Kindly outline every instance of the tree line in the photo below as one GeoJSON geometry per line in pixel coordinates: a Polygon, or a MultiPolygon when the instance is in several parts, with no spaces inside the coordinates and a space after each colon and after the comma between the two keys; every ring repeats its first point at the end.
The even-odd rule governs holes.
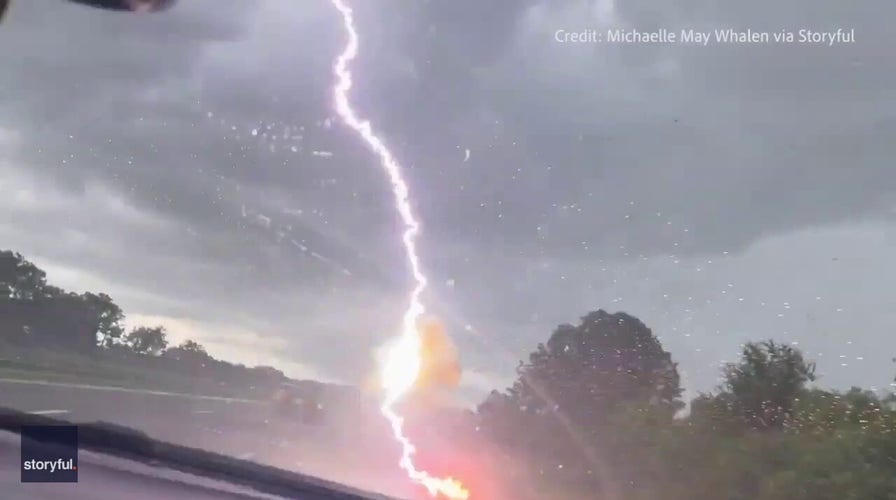
{"type": "Polygon", "coordinates": [[[648,326],[629,314],[598,310],[583,317],[578,325],[562,325],[518,367],[516,381],[508,390],[492,392],[474,413],[476,433],[496,444],[507,464],[501,498],[644,500],[795,500],[896,499],[896,398],[856,387],[844,392],[812,387],[816,369],[796,347],[769,340],[744,344],[739,360],[721,367],[721,385],[684,405],[677,365],[648,326]]]}
{"type": "Polygon", "coordinates": [[[249,387],[264,386],[272,387],[288,379],[282,372],[270,367],[251,368],[217,359],[208,354],[204,346],[193,340],[187,340],[176,346],[169,346],[168,331],[162,326],[137,326],[128,331],[124,328],[125,313],[108,294],[88,292],[79,294],[48,284],[45,271],[15,251],[0,251],[0,343],[27,348],[41,348],[91,356],[99,356],[150,368],[179,371],[194,375],[200,375],[249,387]]]}

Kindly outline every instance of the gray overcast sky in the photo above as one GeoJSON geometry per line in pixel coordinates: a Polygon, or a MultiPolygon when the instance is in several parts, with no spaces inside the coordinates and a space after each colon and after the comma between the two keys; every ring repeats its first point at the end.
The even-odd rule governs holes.
{"type": "MultiPolygon", "coordinates": [[[[896,349],[896,266],[896,177],[892,165],[896,127],[896,33],[889,26],[896,3],[822,0],[730,2],[695,0],[666,5],[648,1],[522,0],[382,1],[355,1],[362,45],[353,97],[363,115],[370,117],[404,164],[424,229],[420,247],[433,284],[426,303],[447,322],[463,357],[467,395],[505,386],[519,361],[557,326],[598,308],[627,311],[648,323],[680,364],[689,392],[713,388],[721,361],[734,359],[741,341],[771,337],[799,344],[817,364],[824,385],[885,387],[893,380],[896,349]],[[561,44],[553,40],[555,30],[613,29],[855,29],[857,43],[830,47],[801,45],[561,44]]],[[[107,291],[126,309],[130,323],[162,322],[176,339],[195,338],[227,360],[278,365],[295,375],[356,382],[370,366],[373,349],[395,333],[409,283],[388,185],[372,155],[332,116],[330,64],[345,40],[338,14],[326,0],[189,0],[158,16],[129,16],[82,8],[57,0],[14,1],[0,35],[0,155],[0,247],[18,250],[48,270],[50,281],[70,289],[107,291]]]]}

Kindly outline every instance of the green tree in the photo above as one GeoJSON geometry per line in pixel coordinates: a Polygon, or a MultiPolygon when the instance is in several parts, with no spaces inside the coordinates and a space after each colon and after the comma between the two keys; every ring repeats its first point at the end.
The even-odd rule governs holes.
{"type": "Polygon", "coordinates": [[[142,326],[133,329],[128,333],[124,339],[125,343],[135,352],[142,354],[159,355],[168,347],[167,332],[163,326],[158,326],[150,327],[142,326]]]}
{"type": "MultiPolygon", "coordinates": [[[[858,388],[838,392],[806,387],[814,378],[814,366],[795,348],[770,341],[746,344],[740,360],[722,368],[723,383],[715,394],[701,394],[692,402],[689,414],[670,419],[670,404],[662,404],[662,395],[618,381],[591,366],[615,366],[598,356],[589,356],[588,339],[579,339],[578,327],[563,326],[519,368],[519,380],[506,392],[494,392],[479,406],[479,425],[515,461],[527,464],[527,474],[507,480],[521,490],[508,498],[597,498],[619,500],[860,500],[867,499],[896,500],[896,409],[874,392],[858,388]],[[605,470],[582,450],[597,449],[604,458],[605,470]],[[593,377],[617,391],[590,391],[593,377]],[[567,432],[569,423],[574,424],[575,436],[567,432]]],[[[620,349],[616,358],[641,360],[605,339],[601,341],[604,349],[620,349]]],[[[618,373],[632,369],[628,363],[620,363],[618,373]]],[[[641,345],[651,345],[644,336],[635,334],[641,345]]],[[[599,328],[599,335],[613,337],[615,333],[599,328]]],[[[664,358],[653,348],[648,349],[657,358],[664,358]]]]}
{"type": "Polygon", "coordinates": [[[756,496],[761,500],[785,500],[896,499],[896,412],[887,409],[885,404],[872,392],[855,387],[844,393],[814,389],[801,397],[786,434],[778,437],[779,452],[785,458],[779,466],[770,470],[762,479],[760,493],[756,496]]]}
{"type": "Polygon", "coordinates": [[[727,364],[723,371],[723,379],[721,399],[725,401],[735,415],[754,428],[781,428],[791,415],[798,397],[805,392],[806,383],[814,380],[814,364],[807,363],[798,349],[769,340],[757,343],[747,343],[743,348],[740,362],[727,364]]]}

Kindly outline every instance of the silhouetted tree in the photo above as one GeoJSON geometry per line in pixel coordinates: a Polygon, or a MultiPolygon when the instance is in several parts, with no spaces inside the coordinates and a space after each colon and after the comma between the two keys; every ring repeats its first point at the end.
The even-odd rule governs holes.
{"type": "Polygon", "coordinates": [[[578,326],[560,325],[545,345],[541,344],[518,369],[518,380],[508,392],[515,405],[544,411],[553,410],[560,411],[577,423],[593,423],[602,419],[609,409],[625,403],[645,403],[666,409],[670,417],[682,406],[680,380],[676,365],[649,328],[636,318],[623,312],[613,314],[600,310],[586,315],[578,326]]]}
{"type": "Polygon", "coordinates": [[[72,293],[62,293],[50,297],[46,297],[37,301],[39,309],[45,315],[38,328],[47,338],[53,339],[56,344],[54,347],[77,346],[77,350],[84,352],[94,349],[97,345],[97,333],[101,327],[101,318],[91,306],[85,301],[83,296],[72,293]]]}
{"type": "Polygon", "coordinates": [[[142,326],[133,329],[128,333],[124,339],[125,343],[135,352],[142,354],[157,355],[161,354],[168,347],[167,332],[163,326],[158,326],[150,327],[142,326]]]}
{"type": "Polygon", "coordinates": [[[46,284],[46,273],[20,254],[8,251],[0,251],[0,298],[21,299],[33,299],[41,295],[46,284]]]}
{"type": "Polygon", "coordinates": [[[556,481],[584,481],[579,487],[609,482],[600,470],[608,461],[596,456],[612,438],[612,432],[608,432],[609,415],[623,407],[640,406],[659,418],[669,421],[682,406],[680,380],[676,365],[649,328],[633,316],[620,312],[613,314],[599,310],[583,317],[579,326],[560,325],[545,345],[541,344],[518,369],[518,380],[504,393],[494,392],[477,408],[484,429],[499,441],[528,455],[536,472],[550,475],[556,481]]]}
{"type": "Polygon", "coordinates": [[[164,357],[178,360],[186,367],[194,370],[208,367],[217,362],[214,358],[210,356],[202,345],[192,340],[187,340],[177,346],[167,349],[164,353],[164,357]]]}
{"type": "Polygon", "coordinates": [[[96,338],[99,322],[96,315],[77,294],[60,293],[51,297],[47,296],[30,299],[0,299],[0,331],[5,339],[16,343],[51,349],[71,349],[85,353],[96,347],[96,338]]]}
{"type": "Polygon", "coordinates": [[[90,292],[82,294],[82,299],[90,310],[96,315],[99,325],[97,333],[99,343],[106,347],[110,346],[119,341],[124,332],[122,322],[124,318],[124,314],[120,307],[115,303],[110,296],[104,293],[95,294],[90,292]]]}
{"type": "Polygon", "coordinates": [[[181,344],[177,347],[181,350],[187,352],[206,354],[206,350],[202,345],[195,341],[191,340],[186,340],[181,344]]]}

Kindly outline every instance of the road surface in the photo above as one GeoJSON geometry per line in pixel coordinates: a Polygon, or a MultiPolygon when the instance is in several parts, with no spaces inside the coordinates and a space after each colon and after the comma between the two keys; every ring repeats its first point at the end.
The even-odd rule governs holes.
{"type": "Polygon", "coordinates": [[[265,402],[235,399],[187,396],[173,393],[133,390],[86,385],[0,379],[0,405],[23,411],[65,419],[76,423],[103,421],[137,429],[156,439],[217,452],[240,458],[321,477],[360,488],[403,497],[411,496],[406,482],[391,460],[384,459],[393,451],[386,446],[364,446],[350,439],[344,431],[305,426],[296,421],[274,416],[265,402]]]}

